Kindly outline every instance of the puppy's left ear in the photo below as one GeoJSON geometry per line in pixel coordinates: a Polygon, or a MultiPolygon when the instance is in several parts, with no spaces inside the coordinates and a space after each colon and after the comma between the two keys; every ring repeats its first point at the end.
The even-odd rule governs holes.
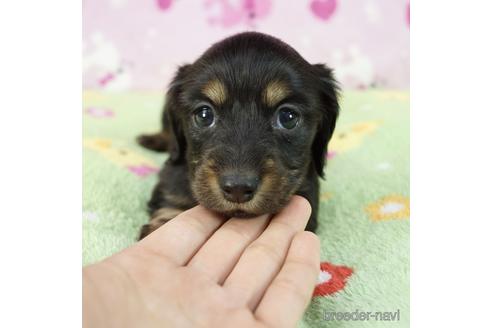
{"type": "Polygon", "coordinates": [[[323,171],[326,160],[328,143],[332,136],[334,131],[339,111],[339,102],[338,104],[339,89],[337,81],[334,79],[332,70],[321,64],[314,64],[312,67],[318,79],[318,90],[319,98],[322,114],[322,118],[312,145],[312,155],[315,168],[319,176],[323,178],[323,171]]]}

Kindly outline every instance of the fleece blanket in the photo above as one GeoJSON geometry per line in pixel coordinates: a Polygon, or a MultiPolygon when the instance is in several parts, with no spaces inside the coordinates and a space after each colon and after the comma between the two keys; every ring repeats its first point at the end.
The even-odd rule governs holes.
{"type": "MultiPolygon", "coordinates": [[[[318,284],[314,292],[312,302],[298,327],[408,327],[409,321],[409,97],[407,92],[388,90],[344,91],[341,101],[341,112],[337,128],[329,147],[326,176],[321,185],[318,234],[321,240],[321,267],[318,284]]],[[[134,243],[141,225],[147,221],[146,204],[156,180],[156,173],[167,156],[142,149],[134,140],[139,133],[158,131],[163,99],[162,94],[149,92],[109,93],[84,91],[83,103],[83,265],[96,262],[134,243]]]]}

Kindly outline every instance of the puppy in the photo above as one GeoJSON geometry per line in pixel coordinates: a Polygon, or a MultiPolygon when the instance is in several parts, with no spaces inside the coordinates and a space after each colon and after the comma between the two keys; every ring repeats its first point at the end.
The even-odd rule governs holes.
{"type": "Polygon", "coordinates": [[[168,151],[170,156],[159,174],[159,180],[148,203],[150,222],[141,228],[140,239],[144,237],[181,212],[198,204],[229,217],[245,218],[281,211],[293,194],[301,195],[309,201],[312,207],[312,213],[306,229],[312,231],[316,230],[319,193],[318,176],[322,178],[327,152],[327,145],[334,130],[339,110],[337,84],[330,69],[321,64],[310,65],[293,48],[276,38],[256,32],[246,32],[228,38],[215,44],[193,63],[179,68],[168,90],[162,118],[162,131],[156,134],[139,136],[138,141],[143,147],[157,151],[168,151]]]}

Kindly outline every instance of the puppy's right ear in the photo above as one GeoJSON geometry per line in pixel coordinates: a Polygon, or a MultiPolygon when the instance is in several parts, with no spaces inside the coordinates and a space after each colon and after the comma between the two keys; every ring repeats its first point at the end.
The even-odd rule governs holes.
{"type": "Polygon", "coordinates": [[[159,152],[168,151],[170,154],[171,161],[175,163],[181,162],[184,160],[186,148],[186,142],[181,123],[179,119],[179,97],[182,91],[182,86],[190,66],[191,65],[184,65],[179,68],[172,81],[169,86],[166,96],[162,119],[162,131],[158,133],[147,135],[140,135],[137,140],[139,144],[146,148],[159,152]]]}

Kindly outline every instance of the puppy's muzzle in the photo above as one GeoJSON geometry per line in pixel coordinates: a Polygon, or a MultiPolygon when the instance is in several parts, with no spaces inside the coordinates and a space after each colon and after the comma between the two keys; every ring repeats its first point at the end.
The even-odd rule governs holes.
{"type": "Polygon", "coordinates": [[[251,175],[235,173],[236,174],[229,174],[221,176],[219,180],[219,183],[225,199],[237,203],[243,203],[251,200],[257,190],[259,182],[259,177],[255,175],[251,175]]]}

